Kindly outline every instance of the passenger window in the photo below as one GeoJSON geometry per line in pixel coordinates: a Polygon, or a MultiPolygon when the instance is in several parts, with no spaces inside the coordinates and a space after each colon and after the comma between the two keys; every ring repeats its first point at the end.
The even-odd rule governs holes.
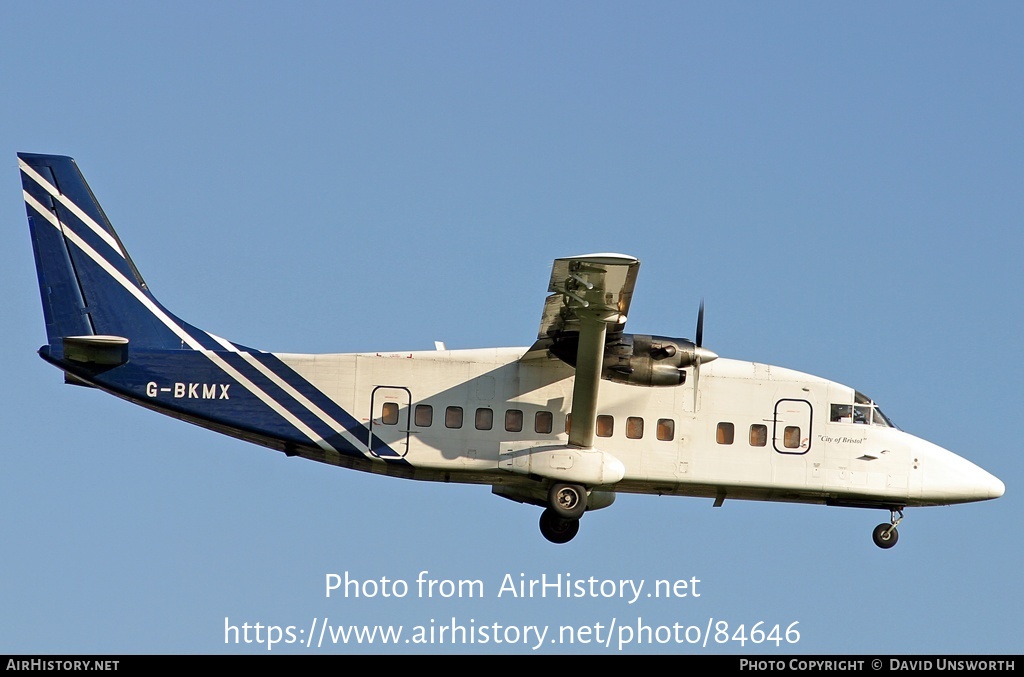
{"type": "Polygon", "coordinates": [[[628,417],[626,424],[626,437],[630,439],[640,439],[643,437],[644,423],[643,418],[639,417],[628,417]]]}
{"type": "Polygon", "coordinates": [[[455,406],[451,406],[446,408],[445,419],[445,427],[457,429],[462,427],[463,423],[463,408],[455,406]]]}
{"type": "Polygon", "coordinates": [[[511,432],[518,432],[522,431],[523,425],[523,414],[522,410],[512,409],[506,411],[505,420],[505,430],[511,432]]]}
{"type": "Polygon", "coordinates": [[[717,443],[723,445],[731,445],[734,441],[734,424],[730,422],[720,422],[717,427],[717,443]]]}
{"type": "Polygon", "coordinates": [[[392,425],[397,424],[399,416],[398,414],[399,410],[398,404],[393,402],[384,402],[382,409],[382,414],[381,421],[383,424],[392,425]]]}
{"type": "Polygon", "coordinates": [[[432,405],[417,405],[415,409],[414,420],[417,427],[428,427],[432,425],[432,405]]]}
{"type": "Polygon", "coordinates": [[[479,408],[476,410],[475,421],[475,427],[479,430],[488,430],[492,429],[493,423],[493,410],[488,408],[479,408]]]}
{"type": "Polygon", "coordinates": [[[786,426],[784,432],[784,447],[794,449],[800,447],[800,428],[796,426],[786,426]]]}
{"type": "Polygon", "coordinates": [[[767,443],[767,429],[766,425],[760,424],[754,424],[750,426],[749,437],[749,445],[755,447],[764,447],[767,443]]]}
{"type": "Polygon", "coordinates": [[[670,419],[659,419],[657,426],[657,439],[663,441],[671,441],[674,437],[674,420],[670,419]]]}
{"type": "Polygon", "coordinates": [[[596,435],[599,437],[612,437],[614,426],[614,420],[612,416],[608,415],[598,415],[596,423],[596,435]]]}
{"type": "Polygon", "coordinates": [[[552,433],[553,419],[552,413],[547,411],[538,411],[535,416],[535,433],[548,434],[552,433]]]}

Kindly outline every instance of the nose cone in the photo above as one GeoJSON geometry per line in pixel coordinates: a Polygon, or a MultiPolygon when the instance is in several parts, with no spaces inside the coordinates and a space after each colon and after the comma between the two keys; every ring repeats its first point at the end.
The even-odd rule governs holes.
{"type": "Polygon", "coordinates": [[[700,358],[701,363],[706,363],[714,360],[720,357],[714,352],[702,347],[695,347],[694,352],[695,352],[695,356],[700,358]]]}
{"type": "Polygon", "coordinates": [[[986,473],[989,479],[988,490],[989,494],[988,498],[999,498],[1005,493],[1005,486],[1003,482],[993,475],[986,473]]]}
{"type": "Polygon", "coordinates": [[[1002,496],[1005,491],[1005,485],[1001,480],[973,463],[953,453],[929,443],[927,451],[919,448],[917,452],[925,451],[922,460],[924,469],[922,498],[933,501],[938,504],[960,503],[994,499],[1002,496]]]}

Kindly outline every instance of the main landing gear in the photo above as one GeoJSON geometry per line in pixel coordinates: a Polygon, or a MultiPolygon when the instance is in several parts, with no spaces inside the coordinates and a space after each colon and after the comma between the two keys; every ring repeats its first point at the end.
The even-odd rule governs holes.
{"type": "Polygon", "coordinates": [[[896,528],[903,518],[903,513],[902,509],[890,510],[891,515],[890,524],[882,523],[875,527],[872,533],[872,537],[875,544],[878,548],[889,549],[896,545],[899,535],[896,528]],[[897,512],[900,516],[897,518],[897,512]]]}
{"type": "Polygon", "coordinates": [[[579,519],[569,519],[561,517],[551,508],[546,508],[541,515],[539,524],[542,535],[550,542],[558,544],[567,543],[575,537],[580,528],[579,519]]]}
{"type": "Polygon", "coordinates": [[[551,486],[548,495],[548,506],[541,515],[539,524],[542,535],[552,543],[561,544],[572,540],[579,531],[579,520],[587,508],[588,493],[585,487],[576,484],[556,483],[551,486]]]}

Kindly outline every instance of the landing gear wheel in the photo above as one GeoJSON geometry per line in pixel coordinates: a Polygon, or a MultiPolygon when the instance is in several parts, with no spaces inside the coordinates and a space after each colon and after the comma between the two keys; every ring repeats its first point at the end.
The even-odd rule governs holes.
{"type": "Polygon", "coordinates": [[[896,545],[899,535],[897,530],[893,524],[887,524],[883,523],[874,528],[872,535],[873,540],[876,546],[883,549],[889,549],[896,545]]]}
{"type": "Polygon", "coordinates": [[[566,543],[573,539],[578,532],[580,527],[578,519],[571,519],[562,517],[556,513],[553,509],[547,508],[542,513],[539,524],[542,535],[549,541],[553,543],[560,544],[566,543]]]}
{"type": "Polygon", "coordinates": [[[548,500],[549,508],[563,518],[578,520],[586,510],[587,504],[587,492],[583,486],[575,484],[556,483],[549,489],[548,500]]]}
{"type": "Polygon", "coordinates": [[[872,533],[872,537],[874,542],[879,548],[886,549],[892,548],[897,543],[899,535],[896,528],[903,519],[903,509],[899,507],[895,508],[890,508],[890,524],[880,524],[876,526],[872,533]]]}

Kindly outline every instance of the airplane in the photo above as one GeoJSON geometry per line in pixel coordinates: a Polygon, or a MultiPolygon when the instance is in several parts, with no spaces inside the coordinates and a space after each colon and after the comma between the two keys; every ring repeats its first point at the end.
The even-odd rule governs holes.
{"type": "Polygon", "coordinates": [[[554,259],[537,339],[530,347],[448,350],[439,342],[432,351],[297,354],[265,352],[230,341],[184,322],[156,300],[73,160],[64,156],[18,153],[47,335],[38,355],[64,372],[66,383],[96,388],[151,410],[281,452],[335,466],[407,479],[489,485],[496,496],[541,507],[540,531],[550,543],[567,543],[577,535],[584,513],[610,506],[618,493],[708,497],[716,508],[729,500],[773,501],[889,510],[889,520],[874,527],[871,538],[880,549],[895,546],[904,509],[981,501],[1001,497],[1005,487],[999,479],[957,454],[896,428],[875,401],[850,386],[777,366],[722,358],[703,346],[704,303],[699,304],[695,339],[624,333],[640,262],[632,256],[607,252],[554,259]]]}

